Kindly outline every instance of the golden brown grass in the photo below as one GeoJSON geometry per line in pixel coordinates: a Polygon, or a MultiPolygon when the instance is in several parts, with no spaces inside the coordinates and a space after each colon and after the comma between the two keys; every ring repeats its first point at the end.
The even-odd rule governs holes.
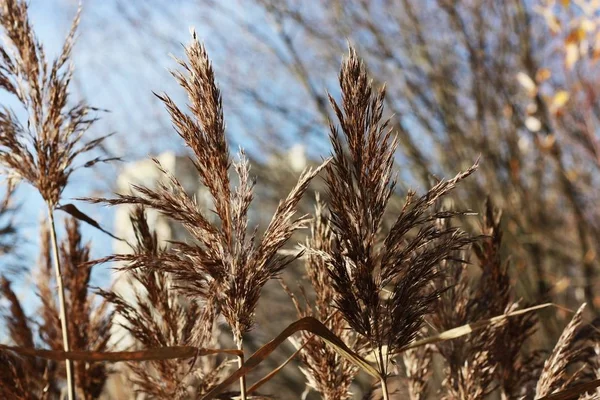
{"type": "MultiPolygon", "coordinates": [[[[78,156],[95,149],[103,138],[81,145],[82,135],[94,120],[85,105],[68,106],[68,88],[73,70],[67,67],[78,17],[58,59],[48,64],[29,23],[26,2],[4,0],[0,20],[9,41],[1,53],[0,85],[19,100],[28,114],[27,125],[6,109],[0,113],[0,161],[11,180],[21,179],[36,187],[48,206],[48,227],[43,228],[36,287],[41,304],[34,317],[27,315],[9,279],[2,277],[0,291],[8,307],[2,314],[12,343],[0,346],[0,395],[10,399],[58,399],[64,387],[69,398],[99,399],[113,369],[108,361],[128,361],[122,372],[138,396],[157,399],[266,398],[257,390],[275,374],[247,388],[246,375],[290,337],[295,345],[307,387],[328,400],[349,399],[360,370],[374,378],[368,396],[386,399],[439,397],[451,399],[518,398],[576,398],[600,385],[597,379],[597,329],[584,323],[583,306],[575,313],[550,354],[543,358],[528,345],[538,321],[531,312],[513,313],[523,307],[511,289],[510,263],[501,257],[502,234],[500,213],[488,202],[481,220],[481,232],[470,234],[461,229],[459,217],[475,218],[470,213],[442,207],[452,190],[477,169],[477,163],[450,180],[440,180],[421,196],[409,191],[398,214],[390,218],[389,202],[396,189],[394,159],[398,138],[384,118],[385,88],[376,89],[355,49],[350,48],[340,70],[341,102],[329,97],[338,124],[330,123],[332,156],[316,168],[304,170],[290,193],[280,202],[262,236],[248,225],[255,184],[243,150],[234,162],[229,153],[221,95],[210,58],[194,32],[174,77],[188,95],[188,113],[167,94],[156,95],[165,105],[176,131],[192,153],[196,173],[211,197],[216,220],[193,199],[176,177],[156,162],[164,177],[155,187],[134,186],[132,193],[86,200],[109,205],[133,205],[131,220],[136,238],[131,254],[117,254],[90,261],[90,246],[83,242],[76,217],[65,221],[65,239],[57,240],[54,216],[78,156]],[[285,284],[299,319],[246,359],[244,339],[253,333],[258,302],[264,287],[303,257],[309,287],[301,285],[302,300],[285,284]],[[88,287],[93,266],[108,261],[120,263],[132,282],[130,296],[100,289],[98,298],[88,287]],[[146,209],[156,211],[185,229],[190,239],[162,245],[145,218],[146,209]],[[314,216],[296,215],[300,201],[319,172],[323,174],[327,189],[325,202],[318,201],[314,216]],[[108,353],[112,323],[118,323],[134,340],[130,352],[108,353]],[[310,225],[310,235],[298,251],[284,256],[281,251],[294,233],[310,225]],[[236,348],[230,350],[218,339],[222,330],[228,331],[236,348]],[[459,327],[452,340],[434,335],[459,327]],[[444,377],[434,385],[433,371],[438,367],[444,377]],[[232,356],[237,356],[238,369],[233,368],[232,356]],[[240,388],[227,388],[237,380],[240,388]]],[[[63,207],[88,223],[89,217],[63,207]]],[[[105,159],[95,158],[83,165],[90,166],[105,159]]]]}

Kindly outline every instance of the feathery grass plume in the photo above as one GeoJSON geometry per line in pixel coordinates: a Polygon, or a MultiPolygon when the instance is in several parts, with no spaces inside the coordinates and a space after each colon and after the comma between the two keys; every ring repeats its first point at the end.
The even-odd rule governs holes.
{"type": "MultiPolygon", "coordinates": [[[[89,285],[93,264],[90,264],[90,244],[83,244],[81,235],[79,222],[74,218],[65,219],[66,236],[60,246],[65,285],[67,293],[67,305],[69,312],[69,336],[72,350],[107,351],[112,319],[112,312],[109,312],[107,301],[97,303],[98,297],[90,292],[89,285]]],[[[79,398],[90,400],[99,398],[110,371],[109,366],[104,363],[75,362],[74,369],[79,398]]]]}
{"type": "MultiPolygon", "coordinates": [[[[52,362],[30,357],[20,357],[7,350],[0,350],[0,361],[3,366],[0,370],[0,397],[8,399],[42,399],[59,395],[58,387],[54,378],[54,367],[52,362]]],[[[10,306],[2,312],[2,317],[8,330],[8,336],[13,345],[30,348],[34,348],[34,334],[31,328],[31,322],[25,314],[20,301],[12,289],[10,281],[3,276],[0,281],[0,293],[10,306]]]]}
{"type": "MultiPolygon", "coordinates": [[[[600,342],[598,339],[598,333],[596,333],[595,343],[593,347],[594,351],[592,361],[591,359],[592,375],[593,379],[600,379],[600,342]]],[[[595,400],[600,399],[600,388],[596,388],[596,389],[585,394],[580,396],[578,400],[595,400]]]]}
{"type": "MultiPolygon", "coordinates": [[[[509,271],[509,263],[501,259],[502,231],[500,227],[502,213],[495,209],[491,201],[487,198],[482,220],[482,239],[473,244],[473,252],[477,260],[481,275],[470,303],[472,319],[488,318],[498,315],[512,312],[519,308],[519,303],[512,300],[509,271]]],[[[523,396],[531,397],[531,383],[535,378],[539,362],[536,353],[524,354],[523,349],[525,342],[535,331],[537,320],[535,314],[526,314],[505,320],[500,324],[494,325],[481,334],[488,334],[488,347],[495,365],[496,379],[499,383],[499,390],[504,397],[511,398],[523,396]]]]}
{"type": "MultiPolygon", "coordinates": [[[[45,399],[59,397],[61,376],[57,370],[58,364],[53,361],[17,356],[8,351],[2,350],[0,356],[7,361],[7,368],[0,368],[2,375],[1,394],[9,394],[5,398],[45,399]]],[[[63,349],[60,334],[60,323],[51,286],[52,279],[51,270],[52,266],[49,246],[50,236],[46,225],[42,225],[40,258],[38,264],[38,274],[37,288],[42,304],[37,314],[40,318],[38,332],[41,342],[51,349],[63,349]]],[[[3,277],[2,284],[2,296],[9,302],[10,307],[3,316],[9,331],[11,342],[18,346],[30,348],[35,347],[34,333],[31,327],[32,321],[25,315],[20,301],[10,286],[10,281],[3,277]]]]}
{"type": "MultiPolygon", "coordinates": [[[[66,221],[67,235],[59,248],[64,268],[66,299],[70,312],[68,331],[73,350],[98,351],[106,351],[112,317],[105,302],[95,304],[95,296],[89,293],[89,281],[91,274],[91,265],[89,261],[89,244],[84,246],[79,230],[79,224],[74,218],[66,221]]],[[[37,313],[40,320],[35,322],[39,325],[38,334],[42,346],[54,350],[63,350],[61,335],[60,312],[53,289],[52,262],[50,251],[50,231],[43,225],[41,235],[41,247],[40,260],[38,264],[37,291],[42,303],[37,313]]],[[[24,358],[20,363],[20,371],[27,381],[38,382],[40,384],[30,384],[32,396],[39,398],[58,396],[58,389],[65,376],[57,370],[57,362],[36,358],[24,358]]],[[[18,299],[12,291],[7,280],[2,281],[2,293],[12,306],[5,317],[13,343],[21,347],[34,348],[36,343],[28,319],[23,312],[18,299]]],[[[102,363],[81,362],[75,362],[76,389],[80,399],[90,400],[99,398],[110,371],[109,367],[102,363]]]]}
{"type": "MultiPolygon", "coordinates": [[[[239,180],[237,189],[232,191],[230,187],[229,167],[231,163],[226,140],[221,95],[216,83],[212,66],[204,47],[198,40],[194,31],[191,44],[186,47],[187,61],[177,60],[185,72],[172,72],[175,78],[188,94],[191,116],[183,112],[168,95],[157,95],[165,104],[176,130],[195,155],[194,164],[204,186],[209,190],[220,224],[211,223],[175,177],[163,170],[168,182],[159,184],[157,190],[136,186],[134,195],[120,195],[115,199],[92,199],[92,201],[113,204],[137,204],[157,210],[174,221],[180,222],[198,243],[194,244],[175,243],[171,262],[161,263],[160,267],[171,274],[176,284],[191,298],[212,296],[217,310],[222,313],[232,330],[234,339],[239,349],[243,348],[243,335],[252,328],[256,306],[263,286],[297,257],[279,257],[277,252],[297,229],[303,228],[308,220],[306,216],[294,217],[299,202],[310,182],[324,166],[305,170],[288,196],[280,202],[261,240],[247,233],[248,211],[253,198],[253,183],[249,176],[249,164],[243,152],[234,166],[239,180]]],[[[245,400],[245,383],[241,382],[242,396],[245,400]]]]}
{"type": "MultiPolygon", "coordinates": [[[[495,331],[493,327],[489,327],[468,336],[437,344],[436,348],[445,361],[444,365],[443,398],[448,399],[462,398],[467,399],[483,399],[494,390],[493,383],[496,367],[491,350],[495,331]]],[[[470,286],[466,263],[460,262],[453,262],[449,261],[442,272],[443,276],[438,279],[438,288],[449,288],[442,293],[431,317],[431,324],[436,331],[443,331],[479,320],[474,314],[472,307],[477,298],[473,294],[470,286]]],[[[456,257],[465,260],[468,255],[464,252],[456,257]]]]}
{"type": "Polygon", "coordinates": [[[7,44],[0,47],[0,87],[16,97],[29,117],[25,124],[21,122],[14,111],[4,106],[0,113],[0,163],[8,177],[16,181],[24,180],[34,186],[52,209],[57,205],[71,175],[79,167],[89,167],[106,159],[98,157],[79,166],[74,163],[78,157],[100,146],[105,136],[82,144],[83,135],[96,119],[90,116],[90,112],[96,110],[82,102],[70,106],[68,89],[73,75],[73,70],[69,63],[79,20],[79,11],[58,57],[50,63],[46,58],[43,47],[36,37],[28,17],[28,7],[26,1],[4,0],[0,9],[0,24],[4,30],[7,44]]]}
{"type": "MultiPolygon", "coordinates": [[[[88,114],[95,110],[82,102],[73,105],[69,104],[69,86],[74,71],[69,64],[80,13],[76,16],[59,55],[54,61],[48,62],[42,45],[36,37],[29,19],[27,2],[19,0],[4,0],[0,7],[0,24],[4,30],[7,44],[0,47],[0,87],[17,99],[28,118],[25,124],[19,120],[14,110],[4,107],[0,111],[0,165],[12,184],[22,179],[34,186],[44,199],[48,209],[48,220],[52,232],[55,262],[55,271],[61,311],[61,326],[64,350],[69,351],[67,314],[54,222],[54,211],[72,173],[79,167],[88,167],[109,159],[101,157],[94,158],[82,165],[75,165],[76,159],[100,146],[105,136],[82,144],[82,136],[96,119],[88,114]]],[[[71,362],[67,361],[68,398],[73,400],[75,396],[71,362]]]]}
{"type": "MultiPolygon", "coordinates": [[[[489,326],[466,337],[438,343],[436,347],[445,361],[445,378],[443,384],[444,398],[484,398],[499,386],[502,395],[511,398],[519,396],[534,373],[532,359],[527,359],[523,364],[522,347],[525,341],[533,332],[535,320],[531,315],[524,314],[489,326]]],[[[441,294],[430,320],[431,326],[439,332],[514,311],[518,308],[518,303],[511,303],[508,263],[502,261],[500,254],[502,234],[500,227],[500,214],[494,210],[489,200],[486,205],[482,223],[482,232],[484,236],[472,245],[472,252],[476,259],[481,273],[478,279],[474,282],[465,263],[451,260],[446,262],[436,283],[438,289],[449,288],[441,294]]],[[[468,259],[468,249],[453,257],[460,260],[468,259]]]]}
{"type": "MultiPolygon", "coordinates": [[[[449,212],[429,213],[429,209],[435,201],[455,187],[458,182],[474,172],[476,165],[448,181],[441,181],[420,198],[416,198],[413,192],[409,193],[403,210],[381,244],[378,240],[383,216],[396,182],[392,174],[397,139],[393,137],[387,121],[382,122],[384,88],[375,94],[364,65],[358,58],[354,49],[350,49],[350,54],[343,63],[339,77],[342,93],[341,108],[330,95],[330,100],[339,121],[347,146],[347,150],[337,128],[331,123],[331,141],[333,145],[333,160],[327,168],[326,181],[329,193],[332,228],[336,241],[329,254],[325,256],[336,293],[336,305],[353,330],[366,338],[377,356],[378,368],[383,377],[388,375],[389,359],[414,339],[439,292],[428,292],[424,290],[437,273],[436,266],[454,252],[472,241],[458,228],[438,229],[435,224],[436,218],[448,218],[461,213],[449,212]],[[384,289],[389,290],[389,296],[383,296],[384,289]]],[[[382,382],[384,398],[388,396],[385,378],[382,382]]]]}
{"type": "MultiPolygon", "coordinates": [[[[315,294],[315,300],[312,306],[306,298],[306,307],[302,306],[294,294],[282,283],[285,289],[292,299],[299,318],[313,316],[319,320],[353,350],[360,351],[361,344],[357,336],[348,326],[342,315],[334,307],[335,292],[333,291],[331,278],[328,273],[327,267],[322,258],[315,255],[314,250],[329,253],[333,242],[332,232],[318,195],[317,194],[314,218],[310,225],[311,233],[304,246],[314,251],[306,255],[305,266],[308,277],[315,294]]],[[[307,380],[307,389],[311,389],[317,392],[326,400],[345,400],[351,398],[350,385],[359,371],[357,367],[342,357],[332,349],[321,339],[308,332],[302,331],[295,337],[289,337],[296,348],[300,348],[304,345],[299,356],[302,364],[300,368],[307,380]]],[[[301,286],[302,293],[307,297],[301,286]]]]}
{"type": "MultiPolygon", "coordinates": [[[[214,347],[211,339],[214,323],[213,313],[210,304],[203,309],[197,301],[184,302],[176,293],[168,273],[152,268],[143,268],[139,263],[137,267],[131,271],[130,280],[133,293],[126,298],[113,292],[100,290],[100,294],[115,308],[115,312],[123,318],[121,325],[136,341],[135,347],[149,348],[182,345],[190,341],[194,324],[201,324],[208,333],[203,336],[208,340],[200,345],[204,347],[214,347]]],[[[200,357],[191,366],[178,360],[169,360],[127,364],[131,373],[129,379],[135,386],[136,392],[154,399],[169,399],[178,398],[184,394],[197,397],[208,391],[227,367],[227,362],[218,363],[216,357],[200,357]]],[[[135,207],[130,217],[136,237],[134,255],[144,256],[136,260],[142,263],[144,259],[158,258],[167,250],[159,246],[156,234],[149,227],[142,207],[135,207]]]]}
{"type": "Polygon", "coordinates": [[[569,323],[564,329],[557,342],[551,354],[545,362],[537,383],[535,394],[536,399],[542,398],[555,392],[563,390],[578,380],[582,376],[585,371],[585,367],[589,366],[589,357],[588,348],[581,343],[586,339],[578,336],[578,331],[582,323],[583,313],[585,306],[585,302],[579,308],[569,323]],[[574,368],[574,372],[569,373],[570,368],[574,368]]]}
{"type": "Polygon", "coordinates": [[[410,400],[423,400],[427,399],[429,384],[428,386],[429,379],[432,373],[433,351],[433,346],[428,345],[405,351],[402,355],[402,359],[404,364],[407,381],[407,390],[410,400]]]}

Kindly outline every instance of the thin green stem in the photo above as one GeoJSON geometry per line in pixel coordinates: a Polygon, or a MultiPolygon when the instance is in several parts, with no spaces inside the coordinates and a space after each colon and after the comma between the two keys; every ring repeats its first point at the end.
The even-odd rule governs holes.
{"type": "MultiPolygon", "coordinates": [[[[55,275],[58,290],[59,304],[59,314],[60,318],[63,344],[63,348],[65,352],[71,351],[70,350],[68,335],[67,313],[66,308],[65,293],[61,270],[59,250],[52,206],[48,204],[48,217],[50,228],[51,239],[54,259],[55,275]]],[[[67,388],[68,400],[75,400],[75,387],[73,375],[73,361],[67,359],[66,363],[67,388]]]]}

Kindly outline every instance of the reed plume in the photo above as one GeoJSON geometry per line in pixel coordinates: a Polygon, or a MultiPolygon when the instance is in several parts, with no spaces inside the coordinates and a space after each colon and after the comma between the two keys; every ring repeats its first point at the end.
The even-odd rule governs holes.
{"type": "MultiPolygon", "coordinates": [[[[114,199],[89,199],[113,205],[135,204],[156,210],[184,227],[196,243],[173,243],[173,252],[163,259],[155,261],[154,266],[170,273],[177,288],[191,300],[203,299],[225,318],[232,331],[233,337],[239,349],[243,349],[243,335],[250,331],[254,322],[254,314],[262,288],[269,280],[277,276],[296,256],[279,256],[277,252],[297,229],[303,228],[309,220],[307,216],[295,217],[297,206],[310,182],[324,166],[305,170],[288,196],[280,202],[262,238],[257,238],[255,233],[248,235],[248,213],[253,197],[254,182],[250,177],[250,166],[242,150],[233,165],[238,183],[232,191],[229,171],[231,163],[226,137],[221,95],[215,80],[214,72],[204,46],[200,44],[194,31],[191,43],[185,48],[187,61],[176,59],[183,70],[171,72],[188,95],[190,115],[182,111],[167,94],[157,95],[164,103],[177,132],[194,154],[193,162],[202,183],[211,195],[218,222],[213,223],[185,191],[177,179],[157,164],[167,179],[159,184],[157,189],[135,186],[133,195],[119,195],[114,199]]],[[[197,326],[196,339],[201,338],[204,328],[197,326]]],[[[245,384],[242,377],[241,396],[245,399],[245,384]]],[[[133,261],[132,268],[139,266],[133,261]]]]}
{"type": "MultiPolygon", "coordinates": [[[[106,302],[97,302],[98,298],[90,292],[89,288],[92,266],[90,262],[90,246],[82,242],[79,225],[76,219],[72,218],[66,221],[67,235],[60,245],[60,255],[64,269],[66,303],[70,311],[68,334],[73,350],[95,351],[100,352],[108,350],[112,313],[108,310],[106,302]]],[[[3,316],[8,327],[11,341],[17,346],[27,348],[35,348],[38,343],[51,350],[62,350],[63,346],[61,330],[60,311],[53,288],[51,245],[50,231],[43,225],[40,240],[41,248],[36,276],[37,294],[41,301],[37,314],[40,321],[35,321],[26,316],[20,301],[11,288],[10,282],[4,277],[2,281],[2,295],[11,305],[8,313],[3,316]]],[[[60,373],[58,362],[29,357],[21,357],[6,350],[2,350],[3,356],[8,359],[8,371],[12,371],[12,376],[19,384],[13,387],[25,387],[29,392],[30,398],[40,399],[53,398],[59,396],[60,380],[65,378],[65,374],[60,373]]],[[[75,388],[78,398],[89,400],[98,399],[101,395],[106,381],[111,370],[107,364],[78,361],[74,363],[75,388]]],[[[0,386],[11,388],[4,379],[0,386]]]]}
{"type": "MultiPolygon", "coordinates": [[[[313,220],[310,225],[310,235],[303,247],[311,249],[305,257],[305,267],[307,276],[315,295],[314,304],[309,303],[304,287],[300,287],[307,303],[303,306],[298,299],[284,283],[284,288],[290,296],[293,301],[298,317],[312,316],[324,323],[326,327],[341,339],[352,349],[359,352],[363,350],[364,344],[348,326],[342,315],[335,309],[334,304],[335,293],[333,289],[333,284],[326,265],[316,252],[329,252],[333,243],[333,237],[329,221],[319,197],[317,195],[313,220]]],[[[302,364],[300,368],[307,381],[307,390],[312,389],[318,393],[326,400],[345,400],[351,398],[350,386],[359,371],[357,367],[343,358],[326,344],[323,340],[307,332],[302,331],[295,337],[289,338],[297,349],[302,348],[299,358],[302,364]]]]}
{"type": "MultiPolygon", "coordinates": [[[[119,323],[131,336],[135,341],[133,347],[152,348],[183,345],[190,341],[195,326],[200,325],[207,331],[203,336],[206,341],[198,344],[202,347],[214,347],[214,315],[212,311],[212,304],[202,304],[195,301],[184,301],[177,293],[167,272],[139,264],[130,273],[129,280],[133,293],[129,293],[125,296],[114,292],[101,290],[100,294],[114,307],[116,315],[120,316],[123,322],[119,323]]],[[[228,362],[220,362],[214,357],[203,357],[192,361],[189,365],[177,360],[170,360],[127,364],[130,371],[129,379],[134,385],[136,392],[153,399],[170,399],[184,396],[199,396],[208,391],[228,366],[228,362]]],[[[135,207],[130,216],[136,239],[133,256],[140,256],[136,259],[140,264],[146,259],[158,258],[169,250],[159,245],[156,233],[150,230],[143,207],[135,207]]],[[[124,265],[125,270],[131,266],[124,265]]]]}
{"type": "MultiPolygon", "coordinates": [[[[63,280],[57,246],[54,212],[71,175],[79,167],[90,167],[98,162],[107,161],[105,157],[97,157],[79,165],[75,164],[81,156],[97,148],[106,137],[102,137],[83,143],[82,138],[95,119],[90,114],[94,109],[81,102],[74,105],[69,104],[69,88],[74,69],[69,64],[80,13],[74,19],[69,33],[57,58],[50,63],[46,58],[44,48],[36,37],[29,19],[27,2],[18,0],[4,0],[0,8],[0,22],[6,37],[6,44],[0,47],[0,87],[18,101],[27,116],[26,122],[20,121],[15,110],[4,107],[0,111],[0,164],[11,186],[22,180],[36,188],[46,203],[53,241],[56,282],[58,286],[63,346],[65,352],[69,350],[68,324],[63,280]]],[[[70,400],[75,399],[72,364],[69,360],[66,364],[70,400]]]]}
{"type": "Polygon", "coordinates": [[[476,165],[448,181],[441,181],[419,199],[410,191],[401,213],[383,239],[379,237],[386,206],[397,184],[392,172],[397,141],[386,121],[382,121],[385,88],[375,93],[364,66],[352,48],[343,63],[339,77],[342,93],[341,107],[330,95],[330,100],[340,125],[341,133],[332,123],[330,137],[333,147],[333,160],[327,168],[326,180],[330,202],[331,226],[335,241],[329,253],[320,252],[328,266],[334,288],[336,306],[353,330],[365,338],[377,356],[377,368],[384,378],[381,383],[384,399],[388,398],[386,382],[390,359],[415,338],[440,291],[432,292],[425,290],[437,273],[437,265],[472,240],[458,228],[439,229],[434,222],[439,218],[451,218],[459,212],[427,212],[437,199],[447,194],[460,181],[475,171],[476,165]]]}

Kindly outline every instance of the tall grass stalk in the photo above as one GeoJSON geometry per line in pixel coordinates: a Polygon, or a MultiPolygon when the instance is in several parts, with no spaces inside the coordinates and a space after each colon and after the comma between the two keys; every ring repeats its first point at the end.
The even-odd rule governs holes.
{"type": "MultiPolygon", "coordinates": [[[[58,293],[59,303],[59,312],[63,345],[63,349],[67,352],[70,351],[68,332],[67,307],[66,308],[65,291],[63,281],[63,276],[61,270],[60,256],[59,251],[54,218],[54,211],[51,205],[48,203],[48,220],[54,259],[54,267],[58,293]]],[[[75,400],[75,384],[73,376],[73,361],[68,359],[65,362],[66,366],[67,390],[68,400],[75,400]]]]}

